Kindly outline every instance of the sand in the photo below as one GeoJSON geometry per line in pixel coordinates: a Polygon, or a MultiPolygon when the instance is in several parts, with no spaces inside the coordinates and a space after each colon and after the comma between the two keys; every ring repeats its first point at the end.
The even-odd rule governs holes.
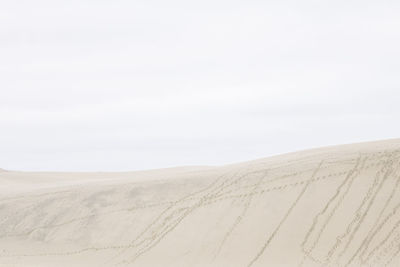
{"type": "Polygon", "coordinates": [[[400,139],[330,147],[298,152],[232,165],[217,167],[189,167],[137,172],[115,173],[38,173],[7,171],[0,171],[0,266],[138,266],[167,267],[212,266],[216,267],[297,266],[400,266],[400,139]]]}

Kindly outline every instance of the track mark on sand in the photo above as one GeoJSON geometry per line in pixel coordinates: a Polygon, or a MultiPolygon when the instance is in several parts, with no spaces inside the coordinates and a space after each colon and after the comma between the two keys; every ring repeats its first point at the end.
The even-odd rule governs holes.
{"type": "Polygon", "coordinates": [[[245,202],[244,207],[242,211],[236,218],[234,222],[230,228],[225,235],[214,256],[213,260],[215,260],[216,259],[225,243],[228,239],[237,226],[238,226],[246,214],[254,196],[256,191],[259,187],[266,175],[265,176],[263,175],[255,185],[251,185],[253,186],[253,190],[245,197],[245,202]]]}
{"type": "Polygon", "coordinates": [[[311,183],[312,180],[315,176],[321,167],[323,163],[323,159],[317,167],[312,175],[311,179],[307,182],[295,200],[287,211],[283,218],[264,244],[261,249],[249,263],[246,267],[250,267],[253,266],[255,262],[259,259],[279,231],[281,227],[286,221],[289,216],[300,200],[301,199],[311,183]]]}
{"type": "Polygon", "coordinates": [[[365,163],[367,159],[365,157],[361,163],[361,154],[357,160],[354,167],[348,174],[342,183],[338,187],[335,193],[329,200],[321,211],[314,217],[313,222],[310,228],[306,234],[301,246],[304,256],[302,260],[298,266],[302,266],[307,258],[309,258],[315,262],[311,255],[312,252],[321,238],[322,234],[329,223],[331,219],[341,205],[345,197],[348,193],[355,179],[358,175],[361,169],[363,169],[365,163]],[[324,219],[322,225],[316,235],[315,240],[311,244],[310,248],[306,249],[306,245],[311,235],[315,230],[318,223],[320,219],[324,219]],[[326,218],[323,218],[323,216],[331,207],[331,205],[334,205],[329,213],[326,218]],[[336,204],[333,203],[336,201],[336,204]]]}

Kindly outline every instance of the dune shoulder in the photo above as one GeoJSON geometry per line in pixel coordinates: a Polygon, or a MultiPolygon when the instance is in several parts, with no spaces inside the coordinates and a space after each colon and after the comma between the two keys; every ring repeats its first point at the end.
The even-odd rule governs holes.
{"type": "Polygon", "coordinates": [[[7,266],[183,266],[247,267],[261,266],[400,266],[400,139],[329,147],[296,152],[247,162],[216,167],[188,167],[125,173],[32,173],[28,172],[0,171],[0,266],[7,266]]]}

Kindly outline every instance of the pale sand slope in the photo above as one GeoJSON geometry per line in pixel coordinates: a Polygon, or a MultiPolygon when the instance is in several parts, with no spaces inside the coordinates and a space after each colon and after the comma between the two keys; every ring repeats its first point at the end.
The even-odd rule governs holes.
{"type": "Polygon", "coordinates": [[[386,141],[324,148],[278,156],[265,159],[222,167],[192,167],[129,173],[33,173],[0,171],[0,266],[141,266],[168,267],[213,266],[217,267],[288,266],[400,266],[400,139],[386,141]]]}

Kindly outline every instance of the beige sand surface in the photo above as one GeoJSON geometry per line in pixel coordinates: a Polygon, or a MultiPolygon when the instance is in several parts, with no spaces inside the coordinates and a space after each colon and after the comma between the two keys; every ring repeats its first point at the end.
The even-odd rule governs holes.
{"type": "Polygon", "coordinates": [[[216,267],[297,266],[400,266],[400,139],[384,141],[331,147],[299,152],[221,167],[190,167],[138,172],[116,173],[35,173],[8,171],[0,171],[0,266],[62,266],[136,266],[169,267],[212,266],[216,267]]]}

